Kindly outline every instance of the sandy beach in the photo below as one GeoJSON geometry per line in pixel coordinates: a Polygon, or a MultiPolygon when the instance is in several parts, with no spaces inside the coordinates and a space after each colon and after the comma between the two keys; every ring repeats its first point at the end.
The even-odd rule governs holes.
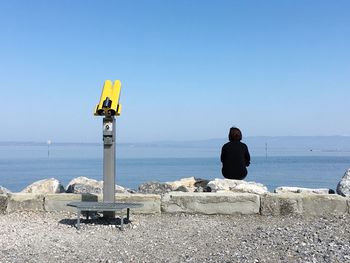
{"type": "Polygon", "coordinates": [[[131,215],[131,221],[122,232],[115,225],[118,219],[108,224],[100,218],[88,221],[83,220],[79,231],[75,227],[76,215],[71,213],[19,212],[8,214],[0,215],[0,262],[350,262],[350,233],[349,216],[333,217],[271,217],[257,215],[253,216],[191,215],[180,214],[174,215],[165,214],[149,215],[131,215]]]}

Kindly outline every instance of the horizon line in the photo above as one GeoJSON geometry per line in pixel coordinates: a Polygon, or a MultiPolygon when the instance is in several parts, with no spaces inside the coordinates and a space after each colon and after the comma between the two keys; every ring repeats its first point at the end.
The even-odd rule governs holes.
{"type": "MultiPolygon", "coordinates": [[[[253,135],[251,136],[245,136],[242,141],[246,138],[246,139],[251,138],[288,138],[286,137],[293,138],[314,138],[343,137],[350,137],[349,135],[253,135]]],[[[129,141],[125,142],[119,142],[119,144],[138,144],[161,143],[170,143],[193,142],[207,141],[220,140],[227,140],[227,138],[218,138],[198,139],[194,139],[172,140],[159,140],[139,141],[133,142],[129,141]]],[[[48,140],[42,141],[29,140],[23,141],[12,141],[14,140],[4,141],[0,140],[0,144],[41,144],[48,145],[48,140]]],[[[89,142],[67,141],[55,141],[49,138],[50,144],[102,144],[103,142],[89,142]]]]}

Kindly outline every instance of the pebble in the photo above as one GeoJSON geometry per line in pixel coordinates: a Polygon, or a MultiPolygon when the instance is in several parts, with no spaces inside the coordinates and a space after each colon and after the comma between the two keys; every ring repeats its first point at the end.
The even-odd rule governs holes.
{"type": "Polygon", "coordinates": [[[115,227],[115,221],[109,227],[95,219],[90,222],[82,219],[80,231],[75,228],[76,214],[64,213],[18,212],[9,214],[0,215],[1,234],[0,245],[0,262],[125,262],[262,262],[345,262],[350,260],[350,226],[349,222],[350,216],[334,217],[267,217],[261,216],[189,215],[185,214],[173,215],[166,214],[158,215],[131,215],[131,223],[125,225],[125,230],[121,231],[115,227]]]}

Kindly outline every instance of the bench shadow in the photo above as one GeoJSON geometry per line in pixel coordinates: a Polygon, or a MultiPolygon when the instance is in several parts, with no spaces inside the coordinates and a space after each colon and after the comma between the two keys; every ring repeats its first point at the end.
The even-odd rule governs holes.
{"type": "MultiPolygon", "coordinates": [[[[121,219],[120,217],[110,218],[106,218],[102,216],[96,215],[98,216],[94,216],[91,218],[86,219],[86,217],[81,217],[80,220],[80,224],[83,225],[113,225],[118,227],[118,229],[121,225],[121,219]]],[[[71,219],[63,219],[59,221],[59,224],[70,225],[68,226],[76,227],[77,222],[77,218],[72,218],[74,219],[69,218],[71,219]]],[[[124,226],[125,226],[130,223],[131,223],[131,220],[126,219],[128,218],[123,218],[123,222],[124,226]]]]}

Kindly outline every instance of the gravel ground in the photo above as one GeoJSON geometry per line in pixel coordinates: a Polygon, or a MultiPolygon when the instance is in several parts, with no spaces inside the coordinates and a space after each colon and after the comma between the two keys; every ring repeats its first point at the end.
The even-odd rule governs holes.
{"type": "MultiPolygon", "coordinates": [[[[182,214],[174,215],[131,215],[132,222],[126,225],[125,230],[121,231],[114,225],[110,225],[101,219],[82,221],[81,230],[74,228],[76,214],[59,213],[18,212],[0,216],[0,262],[304,262],[350,262],[350,235],[349,216],[335,217],[272,217],[260,216],[186,215],[182,214]]],[[[116,218],[113,224],[118,223],[116,218]]]]}

